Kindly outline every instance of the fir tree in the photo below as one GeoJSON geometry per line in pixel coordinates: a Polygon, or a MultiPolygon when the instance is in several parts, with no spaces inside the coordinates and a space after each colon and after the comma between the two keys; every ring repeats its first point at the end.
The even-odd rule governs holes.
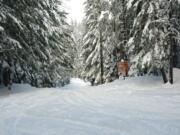
{"type": "Polygon", "coordinates": [[[82,75],[85,79],[89,80],[94,79],[96,84],[98,84],[103,83],[109,80],[113,71],[111,69],[112,63],[111,54],[113,50],[113,45],[111,44],[112,40],[112,34],[111,36],[112,27],[110,19],[111,21],[111,14],[109,10],[110,8],[109,2],[104,0],[88,0],[86,3],[86,33],[83,40],[84,44],[83,45],[83,49],[82,53],[83,59],[83,63],[85,63],[84,68],[82,75]]]}
{"type": "Polygon", "coordinates": [[[168,18],[167,14],[163,14],[163,12],[167,9],[163,3],[157,0],[143,1],[140,0],[133,3],[135,4],[131,7],[134,8],[134,13],[136,13],[132,32],[132,36],[129,40],[129,53],[131,61],[131,70],[134,71],[137,69],[139,73],[149,73],[155,69],[157,69],[166,68],[168,64],[169,51],[169,47],[166,38],[168,31],[167,26],[168,28],[168,18]]]}
{"type": "MultiPolygon", "coordinates": [[[[15,0],[14,1],[8,0],[2,0],[1,4],[5,10],[5,12],[8,8],[10,13],[5,13],[5,17],[4,22],[0,20],[0,24],[3,24],[3,30],[6,35],[2,40],[6,39],[5,37],[10,37],[16,41],[15,45],[19,47],[14,52],[15,54],[12,58],[11,54],[9,57],[14,61],[15,71],[15,81],[23,81],[28,82],[35,86],[39,87],[44,86],[52,87],[57,85],[60,79],[63,85],[65,81],[62,81],[67,79],[72,68],[71,63],[71,54],[68,50],[68,48],[71,48],[71,44],[73,41],[70,35],[71,33],[66,22],[66,13],[62,10],[60,10],[61,4],[62,4],[60,0],[46,0],[48,1],[40,0],[21,0],[23,1],[15,0]]],[[[5,58],[3,55],[3,59],[5,58]]]]}

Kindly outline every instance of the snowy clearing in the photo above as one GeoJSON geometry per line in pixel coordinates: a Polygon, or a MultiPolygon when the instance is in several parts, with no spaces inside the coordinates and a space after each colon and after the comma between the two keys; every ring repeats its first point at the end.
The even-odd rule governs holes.
{"type": "MultiPolygon", "coordinates": [[[[140,77],[138,78],[129,78],[124,81],[121,79],[110,84],[107,84],[102,86],[92,87],[88,84],[78,79],[72,79],[71,84],[63,88],[57,89],[48,89],[50,88],[41,89],[33,88],[28,85],[14,85],[12,91],[8,91],[4,88],[0,88],[0,135],[180,135],[180,78],[176,77],[175,80],[175,85],[166,84],[166,85],[162,84],[162,79],[157,77],[140,77]]],[[[176,70],[176,76],[180,75],[179,70],[176,70]]]]}

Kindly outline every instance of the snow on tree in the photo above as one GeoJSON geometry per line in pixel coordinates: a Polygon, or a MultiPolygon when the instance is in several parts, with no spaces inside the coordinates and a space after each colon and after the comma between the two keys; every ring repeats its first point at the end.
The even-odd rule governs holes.
{"type": "MultiPolygon", "coordinates": [[[[15,81],[19,82],[23,81],[28,82],[35,86],[41,87],[42,86],[46,86],[50,87],[55,86],[60,83],[64,84],[64,80],[68,80],[70,73],[72,69],[71,61],[72,59],[71,54],[67,49],[72,47],[71,44],[73,41],[70,34],[69,26],[66,22],[66,13],[62,9],[62,2],[59,0],[46,0],[48,1],[40,0],[13,0],[15,1],[7,0],[0,0],[3,12],[0,13],[2,19],[0,19],[0,24],[4,31],[5,35],[2,39],[10,39],[9,44],[13,44],[17,46],[13,53],[14,55],[6,53],[4,55],[8,55],[9,58],[14,61],[15,71],[15,81]]],[[[5,57],[1,57],[4,59],[5,57]]]]}
{"type": "Polygon", "coordinates": [[[83,40],[82,41],[85,31],[84,33],[85,27],[84,21],[80,22],[82,23],[75,22],[77,21],[72,21],[71,24],[72,32],[72,36],[74,40],[74,45],[72,50],[74,55],[73,58],[74,56],[73,68],[74,66],[73,75],[76,77],[81,77],[80,74],[81,76],[81,72],[84,64],[82,62],[82,58],[81,54],[82,50],[83,40]]]}
{"type": "Polygon", "coordinates": [[[85,35],[83,39],[83,52],[82,50],[83,63],[85,63],[82,75],[86,80],[90,80],[95,79],[95,83],[98,84],[106,82],[111,81],[111,79],[113,71],[111,67],[113,67],[113,63],[111,55],[112,55],[113,50],[114,46],[113,44],[112,37],[115,35],[112,35],[112,27],[111,23],[112,19],[112,14],[110,11],[110,2],[105,0],[89,0],[87,1],[86,2],[86,30],[85,35]]]}
{"type": "MultiPolygon", "coordinates": [[[[132,31],[131,32],[132,37],[129,39],[128,44],[128,53],[131,65],[130,72],[131,70],[131,74],[139,74],[150,73],[156,71],[158,71],[158,69],[163,69],[167,70],[168,66],[169,66],[170,46],[171,45],[168,41],[169,31],[169,27],[171,26],[171,22],[169,22],[169,18],[168,13],[170,9],[169,6],[169,1],[153,0],[146,1],[140,0],[136,0],[129,2],[133,5],[127,7],[130,9],[130,7],[135,14],[135,17],[132,31]]],[[[171,27],[170,29],[176,29],[175,27],[171,27]]]]}
{"type": "MultiPolygon", "coordinates": [[[[171,38],[175,40],[173,44],[178,44],[179,34],[179,21],[178,17],[179,5],[178,1],[171,1],[151,0],[147,1],[139,0],[114,0],[112,1],[90,0],[86,2],[86,33],[84,39],[83,51],[82,55],[84,59],[85,66],[82,74],[86,80],[90,80],[94,77],[96,84],[100,83],[101,73],[101,45],[103,46],[103,79],[107,80],[113,76],[115,77],[117,73],[116,68],[117,70],[116,64],[117,60],[124,58],[129,60],[130,66],[130,75],[141,75],[151,73],[159,74],[160,70],[164,77],[170,65],[171,47],[172,43],[171,38]],[[173,11],[173,17],[170,17],[170,12],[173,11]],[[109,3],[103,6],[102,6],[102,2],[109,3]],[[173,37],[169,36],[173,33],[173,37]],[[173,5],[170,7],[171,3],[173,5]]],[[[176,61],[173,63],[177,63],[177,53],[176,56],[176,61]]]]}

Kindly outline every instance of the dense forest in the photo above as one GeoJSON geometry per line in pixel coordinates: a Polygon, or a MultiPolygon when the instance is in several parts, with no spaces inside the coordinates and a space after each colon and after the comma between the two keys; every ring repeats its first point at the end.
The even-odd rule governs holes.
{"type": "Polygon", "coordinates": [[[168,82],[168,78],[165,73],[170,73],[169,78],[171,83],[173,83],[173,73],[172,71],[173,67],[180,67],[180,53],[179,44],[180,34],[179,36],[180,28],[180,1],[176,0],[114,0],[109,1],[107,0],[87,0],[85,4],[86,6],[86,17],[85,22],[86,26],[85,33],[83,40],[82,54],[83,62],[85,63],[83,71],[81,75],[85,79],[90,80],[94,78],[96,84],[112,81],[117,78],[117,69],[116,62],[122,59],[129,61],[129,76],[137,76],[149,74],[158,75],[163,75],[164,82],[168,82]]]}
{"type": "MultiPolygon", "coordinates": [[[[67,13],[63,7],[63,0],[0,0],[0,73],[3,77],[3,68],[8,64],[11,68],[14,83],[27,83],[37,87],[52,87],[63,86],[69,82],[70,77],[77,76],[87,81],[94,81],[95,84],[107,83],[119,78],[117,68],[117,62],[123,59],[129,62],[129,76],[140,76],[148,74],[157,75],[162,75],[165,83],[169,80],[173,84],[173,67],[180,67],[180,13],[180,0],[91,0],[86,0],[85,4],[85,18],[81,24],[72,23],[70,24],[67,23],[67,13]],[[169,72],[169,77],[166,76],[169,72]]],[[[1,81],[3,80],[1,76],[1,81]]]]}

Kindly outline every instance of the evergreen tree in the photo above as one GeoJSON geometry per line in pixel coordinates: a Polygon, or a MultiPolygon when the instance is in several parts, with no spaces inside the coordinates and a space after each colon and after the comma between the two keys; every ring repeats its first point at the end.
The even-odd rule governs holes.
{"type": "Polygon", "coordinates": [[[82,40],[83,38],[85,27],[84,21],[80,22],[82,23],[75,22],[77,21],[72,21],[71,23],[72,31],[73,31],[72,33],[74,41],[74,46],[72,50],[74,52],[71,54],[74,54],[74,65],[73,63],[74,68],[74,72],[73,72],[75,77],[77,77],[81,78],[81,73],[83,66],[81,53],[82,51],[83,40],[82,40]]]}
{"type": "MultiPolygon", "coordinates": [[[[1,0],[1,4],[5,10],[5,12],[8,8],[10,13],[5,13],[5,17],[4,21],[0,20],[0,24],[2,24],[7,37],[11,37],[14,41],[18,41],[14,44],[18,45],[18,49],[14,52],[15,54],[12,58],[11,54],[9,57],[14,61],[15,71],[15,81],[25,81],[30,83],[35,86],[41,87],[42,86],[50,86],[48,87],[57,86],[58,80],[62,80],[62,84],[64,84],[63,80],[67,79],[72,68],[71,64],[72,60],[71,53],[67,50],[71,47],[72,39],[70,35],[71,32],[68,27],[69,27],[65,20],[66,18],[66,14],[61,8],[62,4],[60,0],[46,0],[48,1],[40,0],[1,0]]],[[[3,59],[5,58],[3,55],[3,59]]],[[[7,55],[7,53],[4,54],[7,55]]]]}
{"type": "MultiPolygon", "coordinates": [[[[169,65],[170,45],[167,39],[169,39],[167,37],[169,34],[169,26],[171,26],[171,21],[170,23],[168,18],[169,18],[168,14],[169,8],[169,1],[151,0],[147,1],[139,0],[132,0],[130,5],[130,2],[128,6],[135,14],[135,17],[132,31],[131,35],[133,36],[129,39],[128,46],[130,59],[131,67],[131,74],[137,73],[139,74],[150,73],[159,69],[167,70],[167,69],[169,65]]],[[[171,27],[172,30],[176,27],[171,27]]]]}
{"type": "Polygon", "coordinates": [[[178,52],[176,51],[178,47],[179,40],[179,1],[177,0],[172,1],[150,0],[146,1],[140,0],[114,0],[110,1],[96,0],[87,0],[86,5],[86,33],[84,37],[83,51],[82,55],[84,60],[85,65],[84,70],[82,74],[86,80],[90,80],[94,77],[96,84],[100,83],[101,73],[101,58],[103,58],[103,78],[105,81],[112,80],[117,74],[117,69],[116,64],[118,60],[122,59],[128,59],[130,64],[130,75],[140,75],[152,73],[157,74],[160,72],[163,74],[164,81],[167,82],[166,72],[167,72],[169,67],[177,66],[178,62],[178,52]],[[101,44],[103,49],[103,57],[101,57],[101,44]],[[171,64],[173,61],[173,65],[171,64]],[[102,4],[107,3],[104,5],[102,4]]]}
{"type": "Polygon", "coordinates": [[[82,73],[82,77],[83,75],[84,79],[89,80],[94,79],[96,84],[105,83],[103,82],[110,81],[111,79],[111,73],[113,73],[113,70],[111,70],[113,66],[112,58],[111,55],[113,51],[112,37],[111,33],[112,29],[111,20],[110,4],[108,1],[102,0],[90,0],[86,1],[86,33],[83,40],[84,44],[83,45],[83,49],[82,53],[83,59],[83,63],[85,63],[83,72],[82,73]]]}

